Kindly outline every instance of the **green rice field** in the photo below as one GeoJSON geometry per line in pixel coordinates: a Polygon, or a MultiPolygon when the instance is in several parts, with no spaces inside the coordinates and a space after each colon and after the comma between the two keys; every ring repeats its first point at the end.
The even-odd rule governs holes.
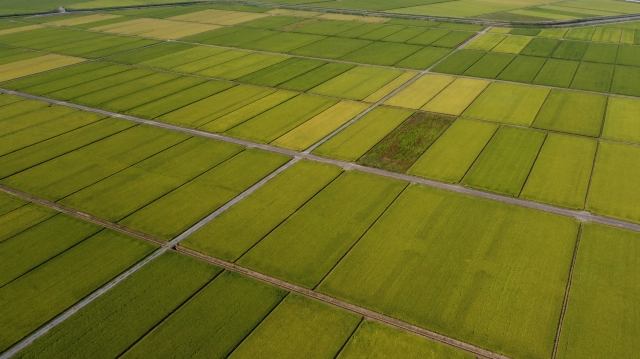
{"type": "Polygon", "coordinates": [[[541,1],[465,0],[283,0],[243,2],[144,0],[0,0],[0,337],[0,358],[316,358],[320,359],[393,358],[455,359],[492,358],[523,359],[634,358],[638,356],[638,242],[640,234],[640,26],[640,3],[606,0],[541,1]]]}

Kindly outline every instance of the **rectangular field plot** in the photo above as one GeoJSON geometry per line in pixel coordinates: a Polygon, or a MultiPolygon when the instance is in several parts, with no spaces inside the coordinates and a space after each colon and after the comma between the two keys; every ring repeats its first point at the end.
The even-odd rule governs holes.
{"type": "Polygon", "coordinates": [[[91,28],[91,30],[128,35],[137,35],[145,37],[164,39],[176,39],[193,35],[213,30],[220,26],[204,24],[198,24],[179,21],[174,21],[162,19],[147,19],[139,19],[108,25],[91,28]]]}
{"type": "Polygon", "coordinates": [[[513,196],[518,196],[530,172],[546,136],[545,132],[503,126],[497,132],[478,158],[461,183],[469,186],[513,196]]]}
{"type": "Polygon", "coordinates": [[[640,239],[638,233],[587,222],[583,227],[579,249],[577,255],[572,285],[558,349],[558,359],[572,359],[592,357],[633,357],[640,349],[634,335],[639,329],[640,319],[636,310],[635,294],[640,291],[637,267],[640,239]]]}
{"type": "Polygon", "coordinates": [[[599,147],[587,204],[587,209],[595,213],[607,216],[640,223],[640,210],[637,205],[640,198],[640,188],[636,179],[640,174],[640,165],[637,159],[640,154],[640,147],[605,141],[601,141],[599,147]]]}
{"type": "Polygon", "coordinates": [[[637,116],[640,111],[640,101],[635,99],[611,97],[608,103],[602,136],[603,138],[640,144],[640,121],[637,116]]]}
{"type": "Polygon", "coordinates": [[[529,86],[500,83],[492,83],[483,92],[470,106],[462,115],[467,117],[512,124],[528,126],[533,122],[540,108],[543,104],[550,90],[546,89],[529,86]]]}
{"type": "Polygon", "coordinates": [[[189,136],[151,127],[137,126],[113,136],[84,147],[78,150],[59,157],[2,180],[3,184],[52,200],[58,200],[95,182],[124,169],[150,156],[185,140],[189,136]]]}
{"type": "Polygon", "coordinates": [[[395,67],[413,69],[420,70],[424,70],[430,67],[450,53],[451,53],[451,50],[442,48],[434,47],[424,47],[423,49],[418,51],[412,55],[400,61],[394,65],[395,67]]]}
{"type": "Polygon", "coordinates": [[[534,38],[525,36],[508,36],[494,47],[490,50],[493,52],[513,54],[519,54],[530,42],[534,38]]]}
{"type": "Polygon", "coordinates": [[[264,29],[253,29],[238,27],[228,27],[188,37],[183,39],[183,41],[208,44],[221,46],[240,47],[244,44],[247,43],[278,34],[278,32],[264,29]]]}
{"type": "Polygon", "coordinates": [[[458,116],[479,96],[490,83],[489,81],[463,78],[459,78],[454,81],[426,104],[421,109],[426,111],[458,116]]]}
{"type": "Polygon", "coordinates": [[[406,173],[423,177],[451,183],[459,182],[485,147],[498,128],[498,125],[489,123],[458,119],[445,132],[413,165],[406,173]]]}
{"type": "Polygon", "coordinates": [[[26,230],[37,224],[46,220],[52,217],[58,213],[53,210],[36,204],[30,203],[18,206],[11,210],[7,210],[7,212],[0,216],[0,224],[2,225],[0,228],[0,242],[2,242],[13,236],[26,230]]]}
{"type": "Polygon", "coordinates": [[[528,56],[517,56],[497,77],[497,79],[525,83],[531,83],[545,63],[547,58],[528,56]]]}
{"type": "Polygon", "coordinates": [[[305,150],[331,133],[361,113],[369,107],[367,104],[355,102],[341,101],[297,127],[276,139],[271,143],[278,146],[300,151],[305,150]]]}
{"type": "Polygon", "coordinates": [[[380,101],[386,97],[391,93],[404,84],[419,74],[412,72],[406,72],[401,75],[397,77],[365,98],[363,101],[373,103],[380,101]]]}
{"type": "Polygon", "coordinates": [[[533,127],[550,130],[596,137],[600,136],[607,100],[606,96],[568,91],[556,90],[552,90],[533,123],[533,127]]]}
{"type": "Polygon", "coordinates": [[[250,196],[231,208],[182,242],[181,245],[198,251],[202,253],[233,262],[251,248],[343,172],[339,167],[308,161],[301,161],[274,178],[250,196]],[[251,227],[245,224],[252,223],[251,227]]]}
{"type": "Polygon", "coordinates": [[[72,26],[85,24],[94,22],[103,21],[122,17],[120,15],[106,14],[99,13],[99,14],[75,17],[68,19],[54,21],[46,23],[49,25],[60,26],[72,26]]]}
{"type": "Polygon", "coordinates": [[[157,327],[145,336],[125,353],[122,357],[128,359],[162,355],[168,353],[183,357],[200,358],[226,358],[244,339],[282,300],[288,292],[252,279],[247,278],[231,272],[224,272],[200,291],[184,305],[172,314],[157,327]]]}
{"type": "Polygon", "coordinates": [[[100,217],[112,222],[116,222],[205,172],[240,152],[243,148],[239,146],[201,138],[191,138],[86,188],[60,201],[63,204],[100,217]]]}
{"type": "Polygon", "coordinates": [[[549,133],[521,193],[522,198],[538,201],[575,209],[583,209],[592,169],[597,145],[597,141],[579,137],[549,133]]]}
{"type": "Polygon", "coordinates": [[[548,59],[533,81],[534,84],[568,88],[573,80],[575,72],[580,64],[580,62],[567,60],[555,59],[548,59]]]}
{"type": "Polygon", "coordinates": [[[375,42],[340,58],[342,60],[363,63],[378,65],[385,65],[390,66],[402,60],[416,52],[422,49],[422,47],[415,45],[380,42],[375,42]]]}
{"type": "Polygon", "coordinates": [[[25,205],[29,203],[28,201],[22,199],[6,193],[2,192],[0,194],[0,217],[25,205]]]}
{"type": "Polygon", "coordinates": [[[384,313],[422,327],[513,357],[549,357],[552,351],[579,224],[568,218],[431,188],[413,185],[406,190],[337,266],[317,289],[322,293],[384,313]],[[512,326],[513,313],[518,313],[518,326],[512,326]],[[532,272],[530,268],[542,268],[532,272]]]}
{"type": "Polygon", "coordinates": [[[617,53],[616,63],[621,65],[636,66],[640,66],[640,61],[639,57],[640,53],[640,49],[636,46],[619,46],[618,55],[617,53]]]}
{"type": "Polygon", "coordinates": [[[410,44],[423,45],[429,45],[442,38],[452,32],[444,29],[430,29],[418,35],[406,41],[406,42],[410,44]]]}
{"type": "Polygon", "coordinates": [[[286,56],[273,55],[258,53],[254,53],[211,67],[207,68],[196,73],[201,75],[225,79],[229,80],[233,80],[287,60],[290,57],[286,56]]]}
{"type": "Polygon", "coordinates": [[[242,48],[250,49],[274,52],[279,52],[286,53],[295,50],[299,48],[319,41],[325,39],[325,36],[293,33],[279,33],[274,35],[243,44],[242,48]]]}
{"type": "Polygon", "coordinates": [[[0,289],[0,302],[7,311],[0,320],[0,350],[6,349],[80,300],[147,255],[155,249],[154,245],[108,230],[104,230],[68,250],[62,254],[13,281],[0,289]]]}
{"type": "Polygon", "coordinates": [[[581,61],[586,51],[589,44],[588,42],[566,41],[561,41],[559,45],[556,48],[552,55],[552,57],[560,59],[572,60],[581,61]]]}
{"type": "Polygon", "coordinates": [[[355,161],[363,155],[410,116],[412,115],[412,111],[383,107],[378,107],[355,122],[343,130],[316,149],[313,153],[324,156],[350,161],[355,161]]]}
{"type": "Polygon", "coordinates": [[[467,76],[494,79],[513,61],[516,56],[509,54],[491,53],[487,53],[480,59],[465,71],[463,75],[467,76]]]}
{"type": "Polygon", "coordinates": [[[558,40],[542,38],[533,38],[518,54],[527,56],[548,57],[552,54],[555,48],[556,48],[560,41],[558,40]]]}
{"type": "Polygon", "coordinates": [[[461,351],[394,328],[387,326],[375,321],[369,320],[364,320],[350,339],[337,359],[376,358],[391,358],[401,356],[406,359],[435,358],[466,359],[474,359],[472,355],[461,351]]]}
{"type": "Polygon", "coordinates": [[[273,87],[313,70],[327,63],[326,62],[317,60],[312,60],[301,58],[289,58],[289,59],[242,77],[237,80],[239,81],[254,84],[273,87]]]}
{"type": "Polygon", "coordinates": [[[470,50],[489,51],[505,39],[508,37],[506,35],[496,34],[483,34],[467,45],[464,49],[470,50]]]}
{"type": "Polygon", "coordinates": [[[19,353],[17,357],[24,358],[55,358],[59,357],[72,358],[82,358],[99,356],[116,357],[141,338],[149,331],[180,306],[222,270],[197,260],[172,252],[167,252],[150,263],[121,283],[36,341],[25,350],[19,353]]]}
{"type": "Polygon", "coordinates": [[[30,75],[55,69],[62,67],[76,64],[85,61],[84,59],[51,54],[1,65],[0,66],[0,82],[2,82],[30,75]]]}
{"type": "Polygon", "coordinates": [[[221,164],[211,169],[180,187],[151,203],[120,221],[122,225],[148,233],[164,240],[169,240],[175,237],[266,176],[289,160],[286,156],[250,149],[244,151],[221,164]],[[175,218],[167,222],[166,218],[175,218]]]}
{"type": "Polygon", "coordinates": [[[485,55],[485,52],[465,50],[461,50],[454,53],[449,57],[434,67],[432,71],[443,73],[460,75],[470,67],[482,57],[485,55]]]}
{"type": "Polygon", "coordinates": [[[610,91],[613,93],[640,97],[640,67],[630,66],[616,66],[610,91]]]}
{"type": "Polygon", "coordinates": [[[219,25],[223,26],[234,25],[270,16],[267,14],[249,12],[229,11],[210,9],[201,11],[193,12],[187,14],[170,17],[167,19],[188,22],[195,22],[219,25]]]}
{"type": "Polygon", "coordinates": [[[357,161],[358,164],[378,168],[389,171],[400,172],[405,172],[431,145],[447,128],[453,121],[452,117],[428,113],[414,113],[409,119],[399,126],[357,161]]]}
{"type": "Polygon", "coordinates": [[[456,79],[454,77],[434,74],[426,74],[392,97],[385,102],[386,105],[416,109],[419,109],[432,99],[456,79]]]}
{"type": "Polygon", "coordinates": [[[347,171],[326,187],[237,261],[242,266],[309,288],[314,288],[329,272],[377,218],[387,208],[406,186],[405,182],[353,171],[347,171]]]}
{"type": "Polygon", "coordinates": [[[602,92],[607,93],[610,89],[614,73],[614,65],[605,64],[582,62],[578,68],[578,69],[571,84],[571,88],[581,90],[602,92]]]}
{"type": "Polygon", "coordinates": [[[242,52],[203,46],[195,46],[190,48],[175,52],[170,52],[158,57],[138,62],[139,65],[147,67],[166,69],[171,69],[177,72],[194,73],[249,54],[249,52],[242,52]]]}
{"type": "Polygon", "coordinates": [[[226,131],[225,133],[235,137],[244,138],[259,142],[268,143],[275,140],[283,135],[335,105],[338,101],[330,98],[311,96],[303,94],[293,98],[271,109],[260,114],[241,124],[226,131]]]}
{"type": "Polygon", "coordinates": [[[275,310],[268,315],[258,326],[227,358],[232,359],[254,358],[259,357],[290,359],[302,357],[312,359],[330,359],[336,356],[359,324],[361,317],[345,310],[312,300],[296,294],[289,294],[275,310]]]}
{"type": "Polygon", "coordinates": [[[358,66],[325,82],[309,91],[311,93],[337,97],[355,100],[362,100],[404,73],[399,70],[393,70],[384,68],[366,67],[358,66]]]}
{"type": "Polygon", "coordinates": [[[62,214],[58,214],[19,233],[5,240],[0,243],[0,259],[3,264],[3,269],[0,275],[0,287],[5,285],[60,254],[100,231],[102,227],[62,214]]]}
{"type": "Polygon", "coordinates": [[[135,64],[144,63],[148,61],[152,61],[158,58],[196,48],[195,45],[180,43],[164,43],[157,45],[121,54],[108,57],[109,61],[127,64],[135,64]]]}
{"type": "Polygon", "coordinates": [[[290,54],[314,57],[333,59],[337,59],[366,46],[372,42],[370,41],[355,39],[330,37],[299,48],[290,52],[290,54]]]}
{"type": "Polygon", "coordinates": [[[586,51],[582,60],[583,61],[600,63],[615,64],[617,56],[618,50],[618,45],[610,44],[594,43],[590,43],[586,51]]]}
{"type": "Polygon", "coordinates": [[[281,84],[277,87],[285,89],[304,92],[317,86],[355,67],[355,65],[339,63],[328,63],[326,64],[281,84]]]}
{"type": "Polygon", "coordinates": [[[55,121],[65,116],[76,114],[76,111],[68,107],[57,106],[53,107],[45,107],[16,116],[6,119],[0,120],[0,136],[10,135],[25,130],[36,128],[42,125],[48,124],[52,121],[55,121]]]}

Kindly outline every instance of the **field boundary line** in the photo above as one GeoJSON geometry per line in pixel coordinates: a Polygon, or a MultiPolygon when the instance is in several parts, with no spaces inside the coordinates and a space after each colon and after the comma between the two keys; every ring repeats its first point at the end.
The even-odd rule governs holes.
{"type": "Polygon", "coordinates": [[[84,106],[27,94],[0,88],[0,92],[78,109],[107,115],[111,117],[198,136],[236,144],[250,148],[255,148],[290,156],[295,158],[330,164],[346,169],[350,169],[419,184],[448,191],[519,206],[573,218],[582,222],[593,222],[634,231],[640,233],[640,224],[594,214],[587,211],[579,211],[493,193],[479,190],[455,184],[440,182],[406,174],[387,171],[371,167],[362,166],[355,163],[323,157],[316,155],[287,149],[267,144],[261,144],[220,134],[210,133],[195,129],[186,128],[178,126],[116,113],[84,106]]]}
{"type": "Polygon", "coordinates": [[[362,315],[365,319],[371,319],[388,325],[406,332],[412,333],[476,355],[484,359],[508,359],[508,357],[475,346],[437,333],[373,311],[329,296],[312,290],[295,285],[243,267],[238,265],[205,255],[193,250],[178,245],[177,251],[194,257],[236,273],[244,275],[275,286],[325,303],[355,313],[362,315]]]}
{"type": "Polygon", "coordinates": [[[566,314],[566,310],[568,303],[576,263],[584,224],[581,224],[578,231],[571,264],[564,297],[560,316],[557,330],[551,359],[556,359],[559,344],[564,320],[566,314]]]}

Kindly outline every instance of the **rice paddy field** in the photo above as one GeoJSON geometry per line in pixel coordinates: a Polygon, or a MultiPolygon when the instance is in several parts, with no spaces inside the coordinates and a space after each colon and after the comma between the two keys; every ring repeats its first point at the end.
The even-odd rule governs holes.
{"type": "Polygon", "coordinates": [[[312,358],[543,359],[640,358],[637,270],[640,206],[640,22],[614,18],[640,13],[638,3],[604,0],[542,1],[455,0],[335,1],[295,0],[185,4],[155,0],[75,0],[71,2],[0,0],[0,333],[0,358],[312,358]],[[28,16],[62,7],[67,13],[28,16]],[[611,22],[588,22],[609,16],[611,22]]]}

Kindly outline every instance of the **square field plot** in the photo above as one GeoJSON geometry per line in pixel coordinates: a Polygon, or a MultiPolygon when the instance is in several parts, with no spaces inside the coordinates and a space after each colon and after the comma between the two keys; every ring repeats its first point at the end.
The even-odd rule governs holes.
{"type": "Polygon", "coordinates": [[[585,42],[569,41],[561,41],[559,45],[556,48],[551,57],[562,59],[570,60],[574,60],[581,61],[588,47],[589,43],[585,42]]]}
{"type": "Polygon", "coordinates": [[[463,75],[467,76],[494,79],[513,61],[516,56],[510,54],[488,53],[465,71],[463,75]]]}
{"type": "Polygon", "coordinates": [[[561,359],[604,358],[633,358],[640,350],[636,334],[640,329],[640,316],[637,310],[637,295],[640,291],[640,278],[638,270],[640,251],[640,237],[638,233],[591,223],[586,223],[583,228],[573,276],[573,280],[560,340],[557,357],[561,359]]]}
{"type": "Polygon", "coordinates": [[[550,133],[545,141],[521,194],[521,198],[577,209],[582,209],[584,205],[594,160],[597,144],[595,140],[580,137],[550,133]]]}
{"type": "Polygon", "coordinates": [[[614,65],[596,63],[582,62],[578,68],[578,69],[571,84],[571,88],[575,89],[608,93],[610,89],[614,73],[614,65]]]}
{"type": "Polygon", "coordinates": [[[545,100],[550,90],[531,86],[520,85],[501,83],[492,83],[470,106],[462,115],[466,117],[498,122],[528,126],[532,123],[545,100]]]}
{"type": "Polygon", "coordinates": [[[552,90],[533,123],[533,127],[550,130],[596,137],[600,136],[604,114],[607,103],[607,96],[559,90],[552,90]]]}
{"type": "Polygon", "coordinates": [[[576,61],[553,59],[548,59],[538,74],[533,81],[534,84],[568,88],[572,82],[575,73],[581,62],[576,61]]]}
{"type": "Polygon", "coordinates": [[[538,73],[546,61],[546,58],[530,56],[517,56],[497,77],[497,79],[524,83],[531,83],[538,73]]]}
{"type": "Polygon", "coordinates": [[[545,57],[549,57],[557,46],[560,41],[558,40],[542,38],[534,38],[518,53],[521,55],[530,56],[545,57]]]}
{"type": "Polygon", "coordinates": [[[640,144],[640,118],[637,117],[640,112],[640,100],[624,98],[610,97],[608,104],[604,127],[602,135],[603,138],[640,144]]]}
{"type": "Polygon", "coordinates": [[[613,93],[634,96],[640,96],[640,67],[626,66],[616,66],[610,91],[613,93]]]}
{"type": "Polygon", "coordinates": [[[638,159],[640,155],[640,147],[605,141],[601,141],[598,152],[587,205],[587,209],[595,213],[607,216],[640,223],[640,209],[638,205],[640,201],[640,186],[637,180],[640,175],[640,163],[638,159]]]}
{"type": "Polygon", "coordinates": [[[550,357],[553,345],[579,224],[568,218],[431,188],[412,185],[400,196],[319,286],[319,291],[340,299],[355,303],[439,333],[513,357],[534,358],[550,357]],[[518,315],[518,325],[513,325],[513,315],[518,315]]]}
{"type": "Polygon", "coordinates": [[[513,127],[502,126],[497,132],[476,161],[463,180],[463,184],[473,187],[513,196],[518,196],[526,180],[537,157],[546,135],[544,132],[513,127]]]}
{"type": "Polygon", "coordinates": [[[612,44],[594,43],[590,43],[583,57],[582,61],[611,64],[615,64],[617,56],[618,50],[618,45],[612,44]]]}
{"type": "Polygon", "coordinates": [[[406,173],[450,183],[455,183],[461,180],[478,156],[483,150],[498,128],[497,124],[461,119],[457,119],[446,131],[416,162],[406,173]]]}

